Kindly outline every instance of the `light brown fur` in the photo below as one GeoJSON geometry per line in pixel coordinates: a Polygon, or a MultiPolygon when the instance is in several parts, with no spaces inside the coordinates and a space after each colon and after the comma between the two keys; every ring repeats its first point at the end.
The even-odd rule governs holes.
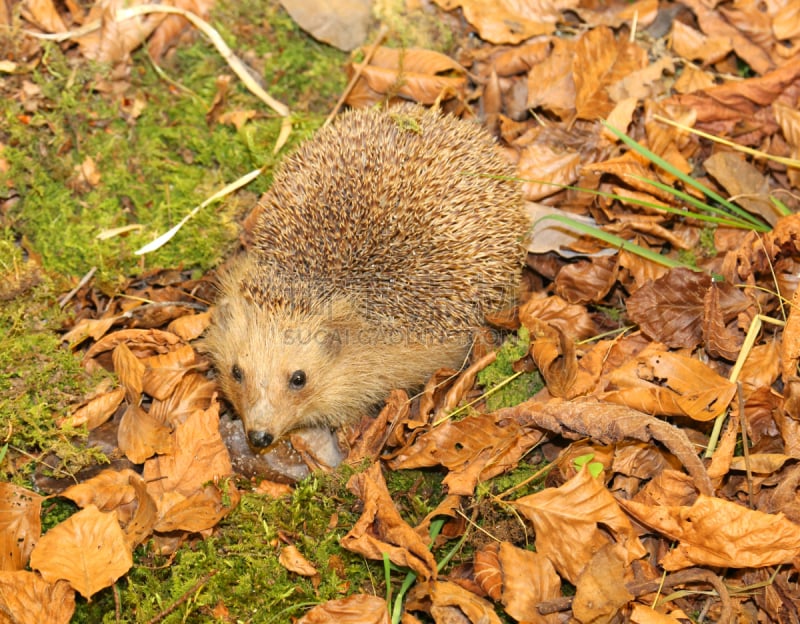
{"type": "Polygon", "coordinates": [[[439,367],[460,365],[468,351],[472,332],[482,322],[484,312],[509,304],[520,272],[521,240],[526,228],[517,184],[487,176],[511,176],[511,168],[497,155],[491,138],[477,126],[413,106],[389,112],[358,111],[344,115],[333,128],[326,128],[287,159],[276,174],[272,189],[263,197],[252,249],[221,276],[221,295],[205,342],[216,364],[222,389],[243,420],[252,444],[259,447],[301,427],[339,427],[383,400],[390,389],[418,387],[439,367]],[[302,370],[305,384],[293,385],[302,370]]]}

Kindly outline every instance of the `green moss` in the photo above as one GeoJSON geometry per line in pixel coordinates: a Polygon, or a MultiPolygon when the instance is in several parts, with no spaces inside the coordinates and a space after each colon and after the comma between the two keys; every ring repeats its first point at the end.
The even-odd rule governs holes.
{"type": "Polygon", "coordinates": [[[444,497],[442,482],[443,475],[436,471],[414,470],[402,470],[398,471],[387,471],[385,475],[388,491],[398,494],[395,503],[402,516],[410,525],[415,526],[421,522],[441,501],[444,497]]]}
{"type": "Polygon", "coordinates": [[[74,440],[86,432],[63,429],[56,425],[57,418],[68,414],[70,405],[85,394],[93,382],[81,368],[79,358],[61,345],[55,331],[63,321],[62,313],[55,299],[56,282],[32,263],[24,261],[22,252],[9,229],[0,230],[0,350],[0,422],[2,426],[2,442],[9,445],[8,454],[0,465],[0,478],[11,478],[21,484],[35,467],[38,456],[55,452],[61,459],[54,469],[72,472],[99,458],[96,452],[89,452],[77,446],[74,440]]]}
{"type": "Polygon", "coordinates": [[[476,491],[476,497],[480,499],[488,495],[498,495],[526,481],[535,475],[539,475],[515,491],[509,500],[513,500],[543,490],[547,471],[543,470],[548,466],[548,462],[530,463],[522,460],[515,469],[497,476],[489,481],[480,483],[476,491]]]}
{"type": "Polygon", "coordinates": [[[265,86],[270,95],[284,102],[293,110],[300,110],[327,115],[342,92],[347,81],[343,67],[347,60],[346,54],[317,41],[302,31],[286,12],[275,2],[265,2],[258,0],[244,0],[236,3],[219,3],[214,10],[214,24],[228,42],[235,41],[239,50],[249,50],[245,60],[263,77],[265,86]]]}
{"type": "MultiPolygon", "coordinates": [[[[355,501],[343,486],[345,481],[339,473],[328,476],[312,476],[300,483],[290,499],[274,499],[245,492],[239,506],[217,528],[213,537],[181,547],[172,560],[151,554],[148,547],[137,548],[134,568],[118,584],[122,622],[147,622],[180,601],[179,607],[160,620],[167,623],[215,621],[213,610],[223,605],[229,615],[226,621],[285,622],[300,615],[312,605],[359,591],[372,591],[371,578],[379,572],[378,564],[368,564],[360,557],[341,548],[338,542],[358,518],[355,501]],[[317,581],[287,571],[277,560],[286,543],[293,543],[320,573],[317,581]],[[338,521],[331,523],[335,513],[338,521]]],[[[90,604],[80,598],[73,622],[115,622],[115,604],[111,588],[94,596],[90,604]]]]}
{"type": "Polygon", "coordinates": [[[491,392],[486,399],[486,410],[493,411],[502,408],[516,405],[528,399],[544,386],[540,373],[536,371],[523,373],[510,381],[507,380],[515,374],[513,367],[514,363],[526,356],[530,345],[528,330],[522,326],[516,336],[509,336],[499,350],[495,362],[480,372],[477,377],[478,384],[484,387],[487,393],[491,392]],[[494,392],[490,391],[501,386],[494,392]]]}
{"type": "MultiPolygon", "coordinates": [[[[132,252],[172,227],[193,208],[224,185],[263,165],[270,172],[280,158],[271,154],[282,122],[234,78],[224,110],[257,110],[257,116],[238,130],[229,124],[208,123],[207,114],[217,92],[216,77],[233,72],[205,39],[198,36],[191,45],[179,46],[162,66],[163,74],[178,78],[183,89],[164,81],[143,52],[134,56],[130,78],[121,95],[109,94],[108,68],[87,63],[70,63],[57,45],[48,45],[40,69],[29,77],[40,91],[33,105],[10,98],[0,115],[2,153],[9,170],[0,176],[0,195],[12,189],[20,198],[9,214],[13,229],[28,238],[47,270],[78,277],[97,265],[99,280],[111,288],[123,278],[151,267],[189,266],[205,270],[218,264],[231,250],[240,232],[235,221],[252,207],[256,195],[266,189],[270,175],[260,177],[246,190],[202,210],[166,246],[142,259],[132,252]],[[132,225],[142,229],[100,241],[96,235],[106,230],[132,225]],[[100,179],[88,182],[78,174],[82,163],[93,162],[100,179]]],[[[228,32],[230,46],[262,65],[272,94],[283,98],[296,113],[289,145],[280,156],[311,133],[322,121],[321,115],[309,115],[302,110],[327,110],[344,83],[343,56],[300,34],[283,11],[253,1],[221,9],[217,24],[249,25],[244,43],[228,32]],[[307,101],[296,102],[298,94],[307,101]]]]}
{"type": "Polygon", "coordinates": [[[68,499],[62,498],[54,498],[43,502],[41,515],[42,531],[43,534],[49,530],[67,519],[76,513],[79,509],[77,505],[68,499]]]}

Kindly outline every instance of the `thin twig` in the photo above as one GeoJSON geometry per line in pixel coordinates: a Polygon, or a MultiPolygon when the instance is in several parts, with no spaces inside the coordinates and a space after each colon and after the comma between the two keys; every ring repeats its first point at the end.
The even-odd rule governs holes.
{"type": "Polygon", "coordinates": [[[63,309],[68,302],[72,299],[83,286],[91,280],[97,270],[96,266],[90,269],[81,279],[73,289],[59,300],[59,307],[63,309]]]}
{"type": "Polygon", "coordinates": [[[362,63],[358,64],[354,64],[355,72],[333,109],[323,124],[323,127],[328,125],[335,117],[359,79],[364,69],[372,59],[378,48],[387,34],[389,29],[383,24],[376,36],[375,41],[368,51],[362,63]]]}
{"type": "Polygon", "coordinates": [[[162,611],[151,619],[147,624],[154,624],[161,621],[172,612],[189,599],[190,596],[196,592],[219,572],[217,570],[213,570],[201,578],[175,602],[166,609],[162,611]]]}

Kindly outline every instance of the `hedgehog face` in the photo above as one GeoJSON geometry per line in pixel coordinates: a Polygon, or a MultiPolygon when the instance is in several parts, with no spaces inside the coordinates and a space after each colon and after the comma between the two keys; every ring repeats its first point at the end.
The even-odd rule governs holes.
{"type": "MultiPolygon", "coordinates": [[[[342,369],[342,364],[349,362],[347,336],[349,320],[342,316],[298,314],[286,309],[266,308],[240,296],[223,298],[219,303],[206,339],[206,348],[213,355],[221,388],[243,421],[249,444],[256,450],[262,450],[286,434],[297,429],[322,426],[337,426],[350,415],[354,406],[347,404],[352,396],[343,380],[348,378],[348,372],[342,369]]],[[[359,394],[355,394],[357,403],[364,400],[359,394]]]]}

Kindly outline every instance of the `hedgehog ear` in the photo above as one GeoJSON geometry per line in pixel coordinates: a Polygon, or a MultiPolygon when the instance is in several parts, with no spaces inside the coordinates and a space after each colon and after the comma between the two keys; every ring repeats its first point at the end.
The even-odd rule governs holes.
{"type": "Polygon", "coordinates": [[[322,344],[330,356],[335,356],[352,341],[358,338],[360,324],[351,301],[340,299],[330,303],[327,313],[327,318],[324,323],[325,337],[322,344]]]}
{"type": "Polygon", "coordinates": [[[224,330],[228,327],[231,314],[231,305],[227,298],[218,300],[212,311],[212,322],[224,330]]]}

